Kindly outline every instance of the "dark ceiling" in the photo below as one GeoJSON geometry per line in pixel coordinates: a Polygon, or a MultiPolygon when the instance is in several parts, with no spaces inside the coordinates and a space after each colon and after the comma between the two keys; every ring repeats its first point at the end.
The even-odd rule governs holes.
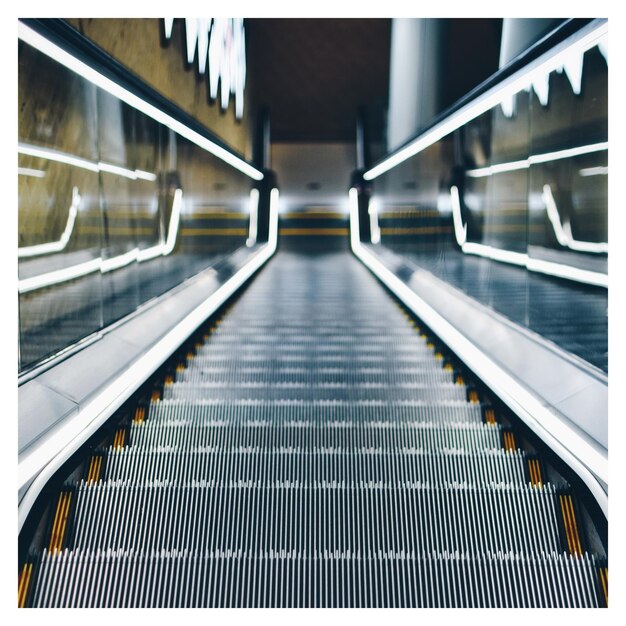
{"type": "Polygon", "coordinates": [[[391,19],[246,19],[248,38],[248,60],[254,82],[253,87],[257,103],[269,106],[273,141],[354,141],[357,109],[361,104],[380,108],[386,106],[388,86],[391,19]]]}
{"type": "MultiPolygon", "coordinates": [[[[384,114],[388,98],[391,19],[368,19],[362,18],[340,19],[314,19],[269,18],[265,19],[247,19],[249,75],[256,103],[260,106],[266,105],[270,112],[272,142],[337,142],[354,141],[357,111],[358,107],[366,107],[370,137],[384,133],[384,114]]],[[[483,80],[497,69],[502,19],[454,19],[445,19],[446,44],[442,60],[441,108],[446,107],[483,80]]]]}

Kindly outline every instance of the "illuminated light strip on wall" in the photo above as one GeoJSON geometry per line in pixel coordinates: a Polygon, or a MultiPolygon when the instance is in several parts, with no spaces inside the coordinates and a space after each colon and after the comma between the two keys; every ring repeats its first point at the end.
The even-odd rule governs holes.
{"type": "Polygon", "coordinates": [[[129,265],[134,262],[143,262],[161,256],[166,256],[173,252],[178,234],[183,195],[182,189],[176,189],[174,196],[167,239],[165,243],[142,250],[135,248],[123,254],[106,259],[99,257],[86,262],[24,279],[18,280],[18,293],[23,294],[70,281],[97,272],[107,273],[129,265]]]}
{"type": "Polygon", "coordinates": [[[528,159],[498,164],[466,171],[466,175],[473,178],[485,177],[495,174],[530,168],[530,165],[550,162],[554,161],[588,154],[608,150],[609,146],[608,142],[601,142],[594,144],[586,145],[573,148],[534,155],[529,156],[528,159]]]}
{"type": "Polygon", "coordinates": [[[70,154],[60,151],[52,149],[19,142],[18,145],[18,153],[23,155],[36,157],[70,165],[97,173],[104,172],[118,175],[133,180],[141,179],[154,182],[157,178],[156,174],[139,170],[132,170],[119,166],[101,161],[95,162],[70,154]]]}
{"type": "Polygon", "coordinates": [[[18,258],[26,258],[59,252],[65,249],[71,236],[75,223],[81,198],[77,187],[73,187],[72,192],[72,201],[69,209],[67,222],[64,230],[59,240],[36,245],[22,247],[18,248],[18,258]]]}
{"type": "Polygon", "coordinates": [[[46,175],[46,171],[32,168],[18,167],[18,175],[40,178],[44,178],[46,175]]]}
{"type": "Polygon", "coordinates": [[[249,235],[246,244],[249,248],[250,247],[256,244],[258,227],[258,212],[259,192],[257,188],[253,188],[250,193],[250,206],[249,229],[249,235]]]}
{"type": "Polygon", "coordinates": [[[608,31],[608,22],[604,19],[590,24],[568,39],[487,91],[425,132],[399,151],[392,154],[380,163],[363,174],[364,180],[372,180],[427,148],[454,131],[526,88],[539,78],[561,67],[570,58],[574,51],[583,52],[596,46],[608,31]]]}
{"type": "Polygon", "coordinates": [[[374,253],[363,246],[359,239],[358,192],[354,187],[349,190],[350,212],[350,240],[353,253],[359,259],[447,345],[501,399],[548,445],[574,470],[585,483],[606,515],[608,511],[608,497],[597,479],[608,485],[608,462],[606,457],[580,435],[577,429],[570,427],[556,415],[537,397],[522,385],[516,378],[501,367],[441,315],[382,263],[374,253]]]}
{"type": "Polygon", "coordinates": [[[458,187],[454,186],[450,189],[455,237],[463,253],[476,255],[502,262],[525,267],[529,270],[592,285],[608,288],[608,274],[586,270],[563,264],[531,257],[527,254],[497,248],[483,244],[466,241],[466,225],[463,226],[458,187]]]}
{"type": "Polygon", "coordinates": [[[263,173],[245,161],[177,120],[153,105],[106,77],[21,22],[18,22],[18,38],[77,74],[86,80],[160,123],[201,148],[227,163],[239,171],[256,180],[263,180],[263,173]]]}
{"type": "MultiPolygon", "coordinates": [[[[268,243],[257,252],[252,254],[252,258],[229,279],[127,368],[102,388],[70,418],[59,423],[48,437],[43,437],[28,448],[20,457],[18,463],[18,490],[27,489],[19,504],[18,511],[18,525],[20,532],[40,492],[61,465],[93,435],[110,417],[199,326],[222,305],[273,256],[277,248],[278,232],[278,214],[279,194],[278,189],[272,189],[270,196],[269,234],[268,243]]],[[[212,267],[208,271],[214,272],[212,267]]]]}
{"type": "Polygon", "coordinates": [[[573,237],[570,224],[568,222],[564,227],[561,222],[560,215],[549,184],[544,184],[542,198],[544,201],[549,219],[553,227],[554,233],[559,244],[574,251],[593,253],[608,253],[608,243],[604,242],[591,242],[575,240],[573,237]]]}

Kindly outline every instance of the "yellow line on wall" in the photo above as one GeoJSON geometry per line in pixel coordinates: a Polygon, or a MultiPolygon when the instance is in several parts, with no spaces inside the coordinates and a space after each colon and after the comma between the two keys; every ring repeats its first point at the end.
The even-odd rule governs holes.
{"type": "Polygon", "coordinates": [[[349,233],[349,228],[279,228],[279,234],[285,236],[318,236],[322,235],[331,236],[347,236],[349,233]]]}
{"type": "Polygon", "coordinates": [[[187,228],[181,230],[181,236],[208,236],[212,235],[221,236],[248,236],[248,228],[187,228]]]}

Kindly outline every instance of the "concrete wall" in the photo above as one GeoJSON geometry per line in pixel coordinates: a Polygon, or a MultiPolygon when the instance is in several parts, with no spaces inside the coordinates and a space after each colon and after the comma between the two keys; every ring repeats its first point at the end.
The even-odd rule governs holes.
{"type": "Polygon", "coordinates": [[[229,110],[221,112],[219,102],[208,104],[206,75],[198,79],[194,70],[186,70],[184,66],[184,45],[182,24],[176,20],[170,44],[166,48],[161,47],[159,18],[120,19],[116,18],[74,18],[66,21],[144,80],[164,96],[178,105],[217,135],[233,148],[248,158],[252,157],[251,134],[251,78],[248,72],[246,88],[246,104],[242,122],[235,121],[234,100],[231,96],[229,110]]]}

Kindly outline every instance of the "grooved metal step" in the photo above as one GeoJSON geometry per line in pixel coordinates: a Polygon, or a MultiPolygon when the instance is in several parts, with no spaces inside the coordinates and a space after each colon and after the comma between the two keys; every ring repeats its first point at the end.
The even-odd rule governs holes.
{"type": "Polygon", "coordinates": [[[552,485],[537,458],[518,447],[514,434],[495,419],[493,410],[472,399],[461,377],[356,260],[345,253],[303,256],[282,253],[265,268],[227,313],[187,355],[174,360],[166,381],[137,420],[118,430],[111,444],[89,451],[84,478],[66,484],[58,498],[47,545],[32,557],[33,568],[29,606],[344,607],[598,606],[606,601],[604,562],[587,548],[575,498],[567,485],[552,485]]]}

